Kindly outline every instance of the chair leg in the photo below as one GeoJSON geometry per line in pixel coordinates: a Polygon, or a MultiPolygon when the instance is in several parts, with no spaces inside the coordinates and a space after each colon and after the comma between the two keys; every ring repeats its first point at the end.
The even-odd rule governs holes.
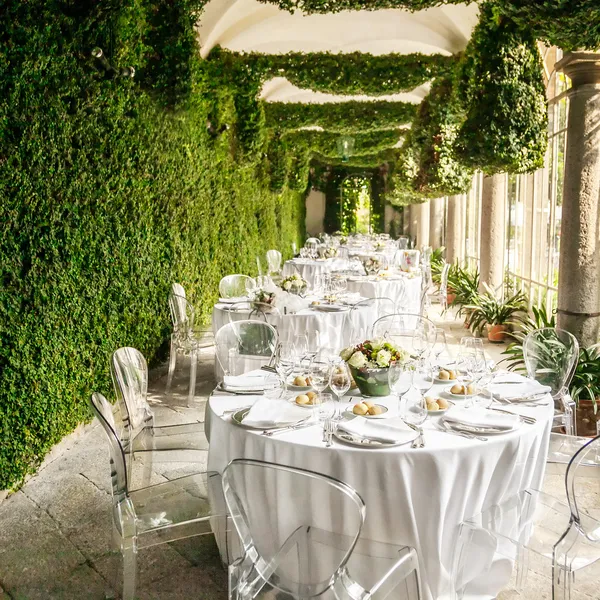
{"type": "Polygon", "coordinates": [[[195,396],[196,378],[196,374],[198,358],[198,351],[194,350],[191,354],[190,361],[190,380],[189,389],[188,406],[192,406],[195,396]]]}
{"type": "Polygon", "coordinates": [[[135,538],[132,539],[124,540],[121,551],[123,560],[123,577],[122,600],[135,600],[135,592],[137,580],[137,542],[135,538]]]}
{"type": "Polygon", "coordinates": [[[169,367],[166,389],[167,394],[170,390],[173,376],[176,364],[176,344],[171,340],[170,354],[169,367]]]}

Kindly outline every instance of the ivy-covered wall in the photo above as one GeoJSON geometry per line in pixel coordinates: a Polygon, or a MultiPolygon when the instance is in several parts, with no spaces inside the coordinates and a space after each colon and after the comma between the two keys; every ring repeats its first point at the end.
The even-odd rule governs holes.
{"type": "Polygon", "coordinates": [[[305,206],[301,194],[287,190],[272,194],[265,157],[243,158],[238,139],[244,90],[210,79],[197,54],[192,26],[200,3],[134,0],[110,3],[7,0],[0,11],[0,341],[0,490],[15,485],[37,465],[51,446],[87,417],[87,399],[94,389],[112,395],[108,356],[121,345],[137,346],[151,362],[163,357],[170,328],[167,301],[170,284],[177,280],[184,285],[202,318],[207,319],[222,274],[253,271],[257,254],[275,246],[289,254],[292,241],[302,242],[305,206]],[[90,58],[93,47],[101,47],[116,67],[135,66],[135,78],[112,77],[90,58]]]}

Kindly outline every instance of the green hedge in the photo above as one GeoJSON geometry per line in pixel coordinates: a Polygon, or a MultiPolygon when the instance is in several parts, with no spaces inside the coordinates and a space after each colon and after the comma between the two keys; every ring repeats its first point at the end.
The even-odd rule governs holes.
{"type": "Polygon", "coordinates": [[[110,8],[82,3],[74,13],[64,12],[51,0],[29,3],[13,0],[3,4],[0,19],[4,54],[0,58],[0,304],[0,490],[16,485],[40,463],[48,449],[88,416],[87,401],[93,389],[112,395],[108,366],[110,354],[121,345],[135,345],[152,362],[163,358],[170,327],[166,298],[172,281],[182,282],[203,319],[208,319],[220,276],[233,272],[253,272],[255,255],[276,246],[289,255],[290,241],[300,242],[303,235],[303,198],[296,193],[271,194],[265,168],[249,169],[239,162],[236,126],[243,119],[234,89],[209,87],[193,42],[194,3],[124,1],[110,8]],[[89,58],[92,47],[101,46],[117,66],[132,64],[137,70],[134,80],[106,80],[89,58]],[[206,130],[207,119],[232,126],[225,133],[212,135],[206,130]]]}
{"type": "Polygon", "coordinates": [[[264,103],[265,118],[267,126],[285,130],[294,130],[310,126],[318,126],[330,132],[344,133],[363,132],[392,129],[411,123],[416,113],[418,105],[412,103],[380,101],[367,102],[350,101],[343,102],[320,104],[314,103],[298,103],[268,102],[264,103]]]}

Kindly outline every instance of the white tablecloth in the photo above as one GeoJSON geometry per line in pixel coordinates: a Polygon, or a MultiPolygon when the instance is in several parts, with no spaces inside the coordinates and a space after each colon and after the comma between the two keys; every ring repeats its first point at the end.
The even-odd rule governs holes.
{"type": "MultiPolygon", "coordinates": [[[[326,312],[315,310],[309,308],[294,314],[281,315],[281,321],[277,327],[280,341],[294,341],[296,335],[303,334],[308,336],[309,348],[325,347],[340,350],[349,345],[352,331],[366,331],[372,324],[373,319],[370,310],[366,308],[357,309],[351,312],[347,310],[336,312],[326,312]]],[[[212,320],[213,333],[229,322],[230,314],[233,321],[248,319],[249,311],[237,311],[231,312],[225,304],[216,304],[213,309],[212,320]]],[[[217,361],[215,361],[215,374],[219,380],[222,374],[217,361]]],[[[266,319],[271,320],[268,314],[266,319]]]]}
{"type": "Polygon", "coordinates": [[[379,279],[372,277],[349,278],[347,285],[348,291],[358,293],[363,297],[368,298],[384,297],[390,298],[395,304],[400,297],[404,288],[404,300],[401,307],[396,307],[403,312],[419,314],[420,310],[421,282],[421,276],[408,277],[402,276],[402,279],[379,279]]]}
{"type": "MultiPolygon", "coordinates": [[[[425,600],[454,600],[451,574],[458,536],[458,526],[464,520],[528,487],[539,487],[543,478],[553,407],[551,403],[542,408],[518,407],[521,412],[537,418],[535,425],[524,424],[513,432],[489,437],[486,442],[459,437],[436,430],[431,419],[424,424],[426,448],[415,449],[405,446],[388,449],[361,449],[336,442],[330,449],[323,445],[321,428],[317,426],[269,437],[235,426],[228,416],[221,417],[223,411],[247,405],[248,400],[240,396],[212,395],[207,413],[210,434],[209,469],[221,472],[232,459],[242,457],[264,460],[320,472],[341,480],[355,488],[366,503],[367,515],[363,532],[364,538],[415,547],[420,557],[425,600]]],[[[265,503],[273,513],[285,512],[290,500],[284,493],[256,498],[256,502],[265,503]]],[[[493,599],[504,582],[484,581],[483,588],[491,591],[478,598],[493,599]]],[[[390,407],[390,415],[396,411],[396,401],[390,398],[376,400],[390,407]]],[[[322,511],[336,512],[325,499],[318,503],[322,511]]]]}
{"type": "Polygon", "coordinates": [[[337,269],[343,268],[343,262],[336,258],[320,260],[303,259],[299,258],[289,260],[284,263],[283,272],[283,276],[287,277],[297,272],[306,280],[310,287],[314,286],[315,276],[330,273],[337,269]]]}

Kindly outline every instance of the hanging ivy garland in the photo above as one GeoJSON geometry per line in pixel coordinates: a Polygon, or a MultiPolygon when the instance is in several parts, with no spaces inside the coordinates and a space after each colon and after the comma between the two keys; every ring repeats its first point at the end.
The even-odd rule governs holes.
{"type": "Polygon", "coordinates": [[[274,77],[285,77],[292,83],[300,88],[331,94],[378,96],[410,91],[436,77],[447,74],[453,70],[456,60],[454,56],[394,53],[383,55],[375,55],[360,52],[344,53],[292,53],[278,55],[250,54],[240,55],[254,70],[259,71],[265,80],[274,77]]]}
{"type": "Polygon", "coordinates": [[[520,29],[509,19],[496,13],[490,4],[481,7],[481,17],[466,51],[459,96],[465,102],[466,118],[461,127],[457,140],[457,154],[465,165],[491,175],[498,172],[517,173],[531,172],[543,166],[547,143],[548,124],[544,82],[542,78],[543,67],[535,39],[531,34],[520,29]]]}
{"type": "Polygon", "coordinates": [[[306,14],[323,13],[335,13],[347,10],[372,10],[391,9],[395,8],[416,11],[437,6],[441,4],[452,4],[465,3],[461,0],[449,0],[445,2],[441,0],[259,0],[260,2],[274,4],[285,10],[292,12],[300,11],[306,14]]]}
{"type": "Polygon", "coordinates": [[[330,132],[346,133],[359,131],[364,132],[397,128],[411,123],[416,113],[418,104],[399,102],[377,101],[369,102],[349,101],[343,102],[321,104],[311,103],[298,103],[268,102],[264,103],[264,108],[267,126],[288,130],[295,130],[304,127],[318,126],[330,132]]]}
{"type": "Polygon", "coordinates": [[[429,94],[420,105],[416,118],[403,146],[399,168],[403,171],[406,182],[405,190],[431,197],[458,194],[468,191],[472,178],[472,171],[461,164],[457,159],[454,148],[456,138],[461,122],[461,110],[453,94],[453,82],[451,78],[444,78],[435,81],[429,94]]]}

